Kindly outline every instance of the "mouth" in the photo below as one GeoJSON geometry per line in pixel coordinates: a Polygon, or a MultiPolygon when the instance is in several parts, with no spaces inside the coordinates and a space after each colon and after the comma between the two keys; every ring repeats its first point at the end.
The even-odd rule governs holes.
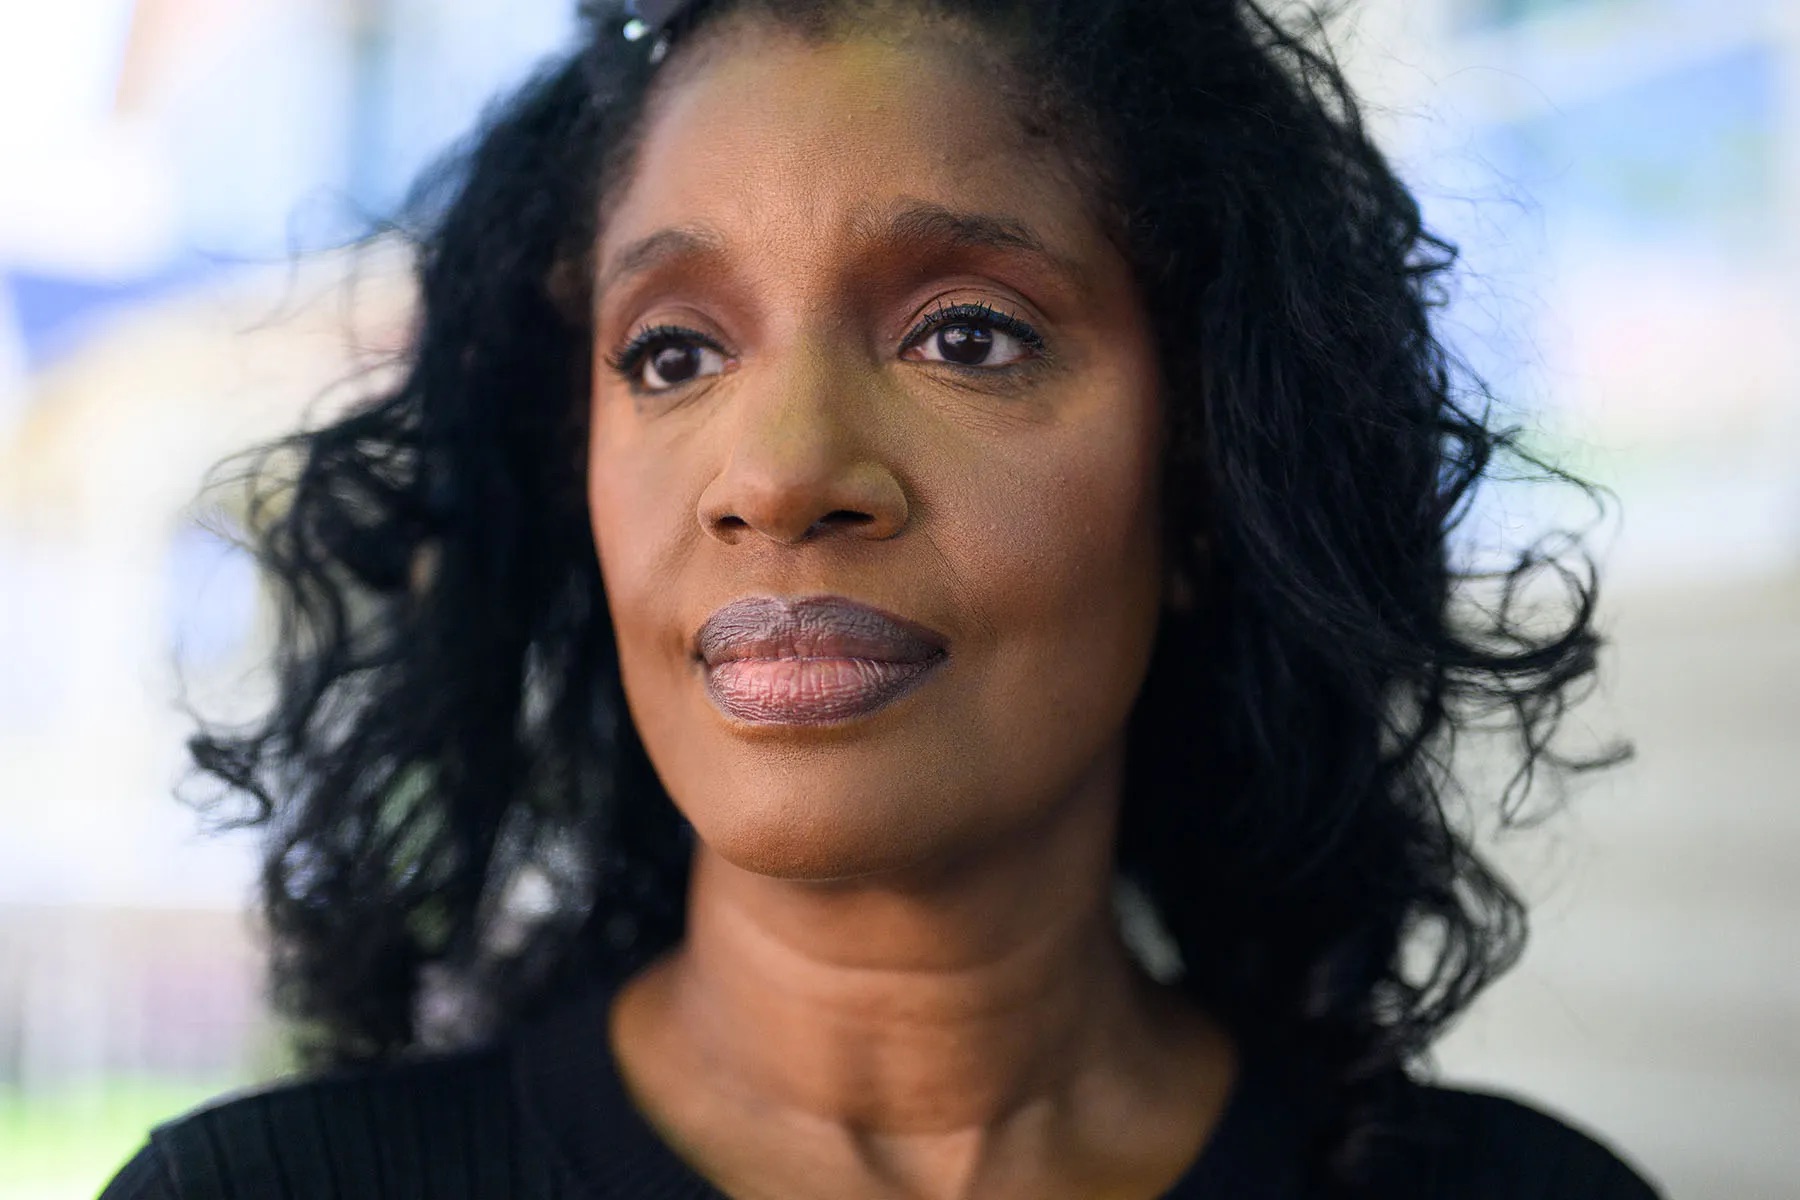
{"type": "Polygon", "coordinates": [[[792,599],[761,597],[734,602],[712,614],[696,636],[696,653],[704,666],[708,695],[725,714],[741,722],[760,725],[825,725],[850,721],[880,710],[915,688],[947,658],[947,640],[935,630],[839,596],[792,599]]]}

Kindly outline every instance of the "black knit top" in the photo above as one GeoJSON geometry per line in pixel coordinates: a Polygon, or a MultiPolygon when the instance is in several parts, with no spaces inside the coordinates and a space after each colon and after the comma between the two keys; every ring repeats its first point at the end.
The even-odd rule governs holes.
{"type": "MultiPolygon", "coordinates": [[[[630,1102],[603,1036],[608,996],[597,989],[570,1000],[484,1049],[287,1083],[220,1101],[160,1126],[103,1193],[102,1200],[723,1200],[723,1195],[677,1156],[630,1102]]],[[[1492,1096],[1408,1084],[1399,1099],[1408,1116],[1382,1156],[1376,1195],[1393,1200],[1655,1200],[1655,1193],[1613,1154],[1590,1138],[1523,1104],[1492,1096]]],[[[1270,1054],[1249,1053],[1215,1134],[1165,1200],[1315,1200],[1303,1169],[1320,1115],[1303,1073],[1270,1054]]]]}

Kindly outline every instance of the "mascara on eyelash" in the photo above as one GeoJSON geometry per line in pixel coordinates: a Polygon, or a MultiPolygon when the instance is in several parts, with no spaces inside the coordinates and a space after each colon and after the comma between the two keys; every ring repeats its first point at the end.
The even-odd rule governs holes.
{"type": "MultiPolygon", "coordinates": [[[[980,302],[963,302],[958,304],[940,305],[919,321],[905,339],[905,346],[909,348],[942,329],[971,321],[980,322],[1019,340],[1038,354],[1045,355],[1047,351],[1043,337],[1031,326],[1012,314],[980,302]]],[[[662,340],[687,339],[721,354],[726,352],[714,340],[699,332],[685,327],[663,324],[650,327],[635,335],[619,350],[605,356],[604,361],[618,374],[629,377],[639,370],[652,347],[662,340]]]]}
{"type": "Polygon", "coordinates": [[[688,339],[720,353],[725,352],[714,340],[696,330],[672,325],[662,324],[647,328],[634,335],[619,349],[605,356],[603,361],[613,370],[621,374],[629,374],[638,368],[649,351],[658,341],[666,339],[688,339]]]}
{"type": "Polygon", "coordinates": [[[962,321],[975,320],[992,326],[1001,332],[1017,338],[1035,351],[1042,353],[1045,349],[1044,341],[1037,331],[1014,315],[980,302],[966,302],[936,308],[918,323],[907,337],[906,343],[909,347],[934,332],[962,321]]]}

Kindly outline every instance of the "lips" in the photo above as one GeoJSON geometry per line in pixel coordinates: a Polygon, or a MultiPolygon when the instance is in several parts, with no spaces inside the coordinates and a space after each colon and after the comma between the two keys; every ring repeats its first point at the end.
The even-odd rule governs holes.
{"type": "Polygon", "coordinates": [[[728,715],[743,722],[765,725],[811,725],[839,723],[875,712],[913,689],[946,658],[946,640],[934,630],[839,596],[792,599],[761,597],[735,602],[713,613],[697,634],[696,649],[704,665],[709,696],[728,715]]]}

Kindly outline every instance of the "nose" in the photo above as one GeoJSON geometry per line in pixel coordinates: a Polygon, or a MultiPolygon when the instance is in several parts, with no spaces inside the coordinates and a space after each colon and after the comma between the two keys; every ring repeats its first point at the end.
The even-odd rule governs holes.
{"type": "Polygon", "coordinates": [[[743,380],[735,400],[736,418],[726,462],[701,494],[697,516],[706,533],[730,545],[755,536],[790,545],[836,532],[870,540],[890,539],[908,523],[907,495],[892,467],[867,435],[869,406],[880,383],[855,370],[835,367],[825,352],[796,353],[790,366],[765,365],[763,380],[743,380]]]}

